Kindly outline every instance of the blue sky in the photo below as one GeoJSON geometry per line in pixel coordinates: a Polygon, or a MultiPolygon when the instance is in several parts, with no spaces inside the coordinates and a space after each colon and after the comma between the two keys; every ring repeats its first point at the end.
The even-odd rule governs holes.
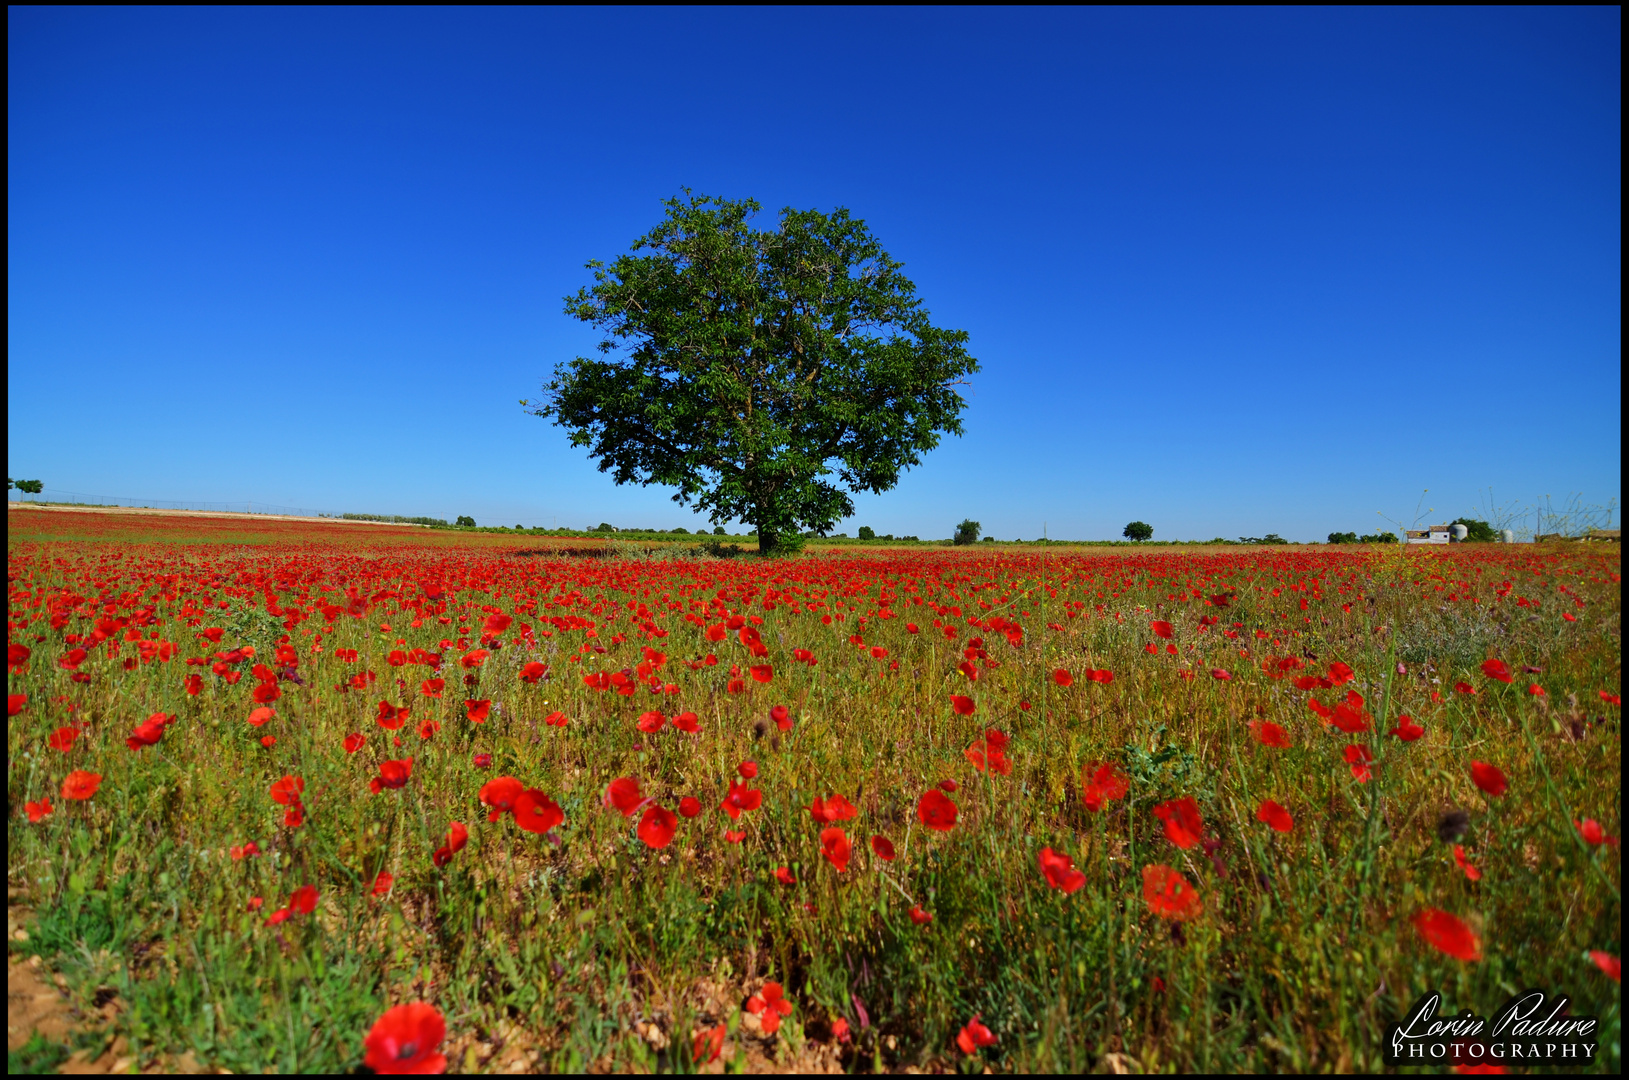
{"type": "Polygon", "coordinates": [[[561,298],[589,280],[582,263],[622,253],[681,188],[763,202],[767,227],[780,207],[851,208],[902,262],[940,325],[966,329],[983,368],[968,392],[965,438],[948,440],[886,496],[862,496],[845,528],[946,537],[964,516],[1002,537],[1108,538],[1139,518],[1165,539],[1277,533],[1302,540],[1412,517],[1422,488],[1440,520],[1484,502],[1620,496],[1620,14],[1617,9],[1171,10],[103,10],[9,8],[8,472],[63,492],[262,503],[342,511],[474,516],[484,524],[700,526],[663,488],[616,487],[556,428],[519,409],[557,362],[589,352],[596,335],[563,315],[561,298]]]}

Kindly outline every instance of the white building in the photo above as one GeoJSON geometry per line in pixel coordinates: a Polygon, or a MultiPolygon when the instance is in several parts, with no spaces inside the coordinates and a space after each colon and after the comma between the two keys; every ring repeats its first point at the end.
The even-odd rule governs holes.
{"type": "Polygon", "coordinates": [[[1449,544],[1451,539],[1450,528],[1447,524],[1431,526],[1424,530],[1406,530],[1405,540],[1406,544],[1449,544]]]}

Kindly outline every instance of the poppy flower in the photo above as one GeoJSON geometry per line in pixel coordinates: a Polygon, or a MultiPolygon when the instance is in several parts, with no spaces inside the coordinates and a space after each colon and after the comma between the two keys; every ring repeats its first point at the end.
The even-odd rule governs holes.
{"type": "Polygon", "coordinates": [[[758,777],[758,766],[756,762],[751,760],[747,760],[740,763],[737,768],[738,775],[745,779],[752,779],[758,777]]]}
{"type": "Polygon", "coordinates": [[[1585,819],[1581,821],[1575,819],[1575,826],[1581,839],[1591,846],[1598,846],[1603,843],[1616,843],[1615,839],[1606,835],[1600,823],[1594,819],[1585,819]]]}
{"type": "Polygon", "coordinates": [[[758,789],[750,789],[744,783],[738,784],[733,778],[729,784],[729,789],[720,807],[735,821],[742,811],[754,811],[762,805],[762,792],[758,789]]]}
{"type": "Polygon", "coordinates": [[[1455,845],[1453,849],[1453,855],[1457,866],[1464,874],[1468,880],[1475,881],[1480,880],[1482,876],[1481,871],[1469,862],[1461,845],[1455,845]]]}
{"type": "Polygon", "coordinates": [[[314,885],[304,885],[294,890],[289,899],[288,910],[294,914],[310,914],[314,911],[318,898],[318,891],[314,885]]]}
{"type": "Polygon", "coordinates": [[[1356,734],[1369,730],[1373,719],[1364,709],[1365,702],[1362,696],[1353,691],[1348,691],[1345,699],[1336,705],[1331,716],[1326,717],[1340,730],[1349,734],[1356,734]]]}
{"type": "Polygon", "coordinates": [[[1454,685],[1454,690],[1459,693],[1465,695],[1474,695],[1478,692],[1473,685],[1465,682],[1456,682],[1454,685]]]}
{"type": "Polygon", "coordinates": [[[251,695],[252,699],[259,704],[268,704],[280,698],[282,693],[275,683],[263,682],[255,688],[251,695]]]}
{"type": "Polygon", "coordinates": [[[268,707],[262,707],[252,710],[248,717],[248,723],[257,727],[262,726],[277,716],[275,709],[268,707]]]}
{"type": "Polygon", "coordinates": [[[1073,676],[1065,669],[1060,668],[1053,671],[1052,678],[1056,685],[1067,688],[1073,685],[1073,676]]]}
{"type": "Polygon", "coordinates": [[[1398,737],[1401,741],[1408,742],[1416,741],[1425,734],[1425,729],[1414,721],[1410,716],[1405,714],[1398,717],[1397,725],[1388,733],[1398,737]]]}
{"type": "Polygon", "coordinates": [[[401,760],[386,760],[379,765],[379,775],[370,781],[370,788],[374,794],[379,794],[385,789],[398,789],[405,786],[410,778],[412,763],[412,758],[401,760]]]}
{"type": "Polygon", "coordinates": [[[1415,914],[1410,920],[1422,937],[1432,946],[1445,954],[1464,961],[1479,961],[1482,956],[1481,942],[1471,929],[1458,917],[1438,909],[1428,907],[1415,914]]]}
{"type": "Polygon", "coordinates": [[[991,1031],[979,1021],[979,1015],[975,1015],[957,1035],[956,1040],[958,1046],[964,1054],[972,1055],[980,1049],[994,1044],[997,1040],[991,1031]]]}
{"type": "Polygon", "coordinates": [[[203,681],[201,676],[197,674],[191,674],[186,677],[183,684],[185,692],[190,696],[196,696],[202,693],[203,685],[203,681]]]}
{"type": "Polygon", "coordinates": [[[876,856],[886,862],[892,862],[896,857],[895,847],[890,840],[880,835],[873,835],[870,842],[872,849],[876,856]]]}
{"type": "Polygon", "coordinates": [[[1473,760],[1471,767],[1471,776],[1476,786],[1488,795],[1495,797],[1503,796],[1508,788],[1508,780],[1502,770],[1492,764],[1473,760]]]}
{"type": "Polygon", "coordinates": [[[230,856],[235,861],[240,861],[246,858],[257,856],[261,854],[261,850],[256,842],[250,841],[243,845],[230,847],[230,856]]]}
{"type": "Polygon", "coordinates": [[[1351,667],[1342,662],[1336,661],[1329,666],[1328,673],[1328,679],[1335,687],[1351,681],[1355,678],[1355,672],[1351,667]]]}
{"type": "Polygon", "coordinates": [[[698,816],[702,809],[702,805],[699,799],[693,796],[686,796],[680,800],[678,811],[680,815],[688,819],[698,816]]]}
{"type": "Polygon", "coordinates": [[[482,649],[475,649],[460,658],[460,665],[467,670],[472,670],[483,665],[488,655],[488,650],[482,649]]]}
{"type": "Polygon", "coordinates": [[[387,896],[393,886],[394,880],[393,875],[381,870],[376,877],[371,887],[371,894],[375,897],[382,897],[387,896]]]}
{"type": "Polygon", "coordinates": [[[148,746],[156,745],[163,737],[166,722],[171,718],[162,713],[156,713],[147,720],[138,725],[126,740],[127,748],[138,751],[148,746]]]}
{"type": "Polygon", "coordinates": [[[614,808],[625,816],[630,816],[644,800],[638,781],[631,777],[620,777],[611,782],[604,797],[604,805],[614,808]]]}
{"type": "Polygon", "coordinates": [[[1291,741],[1286,730],[1282,726],[1270,721],[1254,720],[1249,722],[1248,726],[1256,740],[1263,745],[1278,748],[1287,748],[1291,746],[1291,741]]]}
{"type": "Polygon", "coordinates": [[[1296,679],[1294,683],[1297,689],[1305,691],[1317,689],[1325,689],[1332,688],[1334,683],[1326,678],[1315,676],[1305,676],[1296,679]]]}
{"type": "Polygon", "coordinates": [[[694,1036],[692,1054],[693,1062],[696,1066],[704,1066],[718,1060],[727,1031],[727,1025],[720,1024],[699,1032],[694,1036]]]}
{"type": "Polygon", "coordinates": [[[38,801],[29,801],[25,803],[25,812],[31,824],[36,824],[45,817],[53,813],[53,807],[48,797],[38,801]]]}
{"type": "Polygon", "coordinates": [[[657,805],[652,805],[646,809],[637,828],[638,837],[652,848],[664,848],[670,844],[674,836],[678,821],[677,815],[657,805]]]}
{"type": "Polygon", "coordinates": [[[1367,746],[1359,744],[1350,744],[1343,749],[1343,757],[1347,763],[1354,778],[1360,783],[1367,783],[1372,777],[1372,772],[1369,766],[1374,760],[1373,755],[1367,746]]]}
{"type": "Polygon", "coordinates": [[[348,754],[354,754],[364,746],[367,738],[359,733],[353,733],[345,736],[343,742],[344,751],[348,754]]]}
{"type": "Polygon", "coordinates": [[[504,813],[512,812],[516,801],[525,788],[519,780],[510,776],[501,776],[487,782],[479,789],[478,798],[481,803],[492,808],[488,821],[497,822],[504,813]]]}
{"type": "Polygon", "coordinates": [[[753,680],[757,682],[766,684],[772,681],[773,675],[772,665],[764,664],[762,665],[754,665],[749,670],[750,675],[753,680]]]}
{"type": "Polygon", "coordinates": [[[1166,865],[1150,865],[1143,870],[1145,902],[1155,914],[1168,920],[1180,922],[1189,920],[1201,913],[1202,903],[1199,891],[1178,871],[1166,865]]]}
{"type": "Polygon", "coordinates": [[[950,695],[949,699],[956,714],[964,716],[969,716],[974,714],[976,710],[976,703],[972,698],[960,695],[950,695]]]}
{"type": "Polygon", "coordinates": [[[926,925],[932,922],[933,916],[921,908],[920,904],[916,904],[910,909],[909,916],[912,922],[919,926],[926,925]]]}
{"type": "Polygon", "coordinates": [[[444,1072],[447,1067],[447,1058],[437,1051],[446,1034],[445,1023],[441,1013],[434,1006],[424,1002],[416,1002],[389,1008],[375,1023],[364,1040],[365,1055],[363,1064],[378,1074],[431,1074],[444,1072]]]}
{"type": "Polygon", "coordinates": [[[658,732],[667,724],[667,717],[659,711],[648,711],[641,714],[636,723],[638,730],[647,734],[653,734],[658,732]]]}
{"type": "Polygon", "coordinates": [[[672,724],[677,730],[687,733],[696,733],[700,732],[699,717],[693,712],[686,711],[672,717],[672,724]]]}
{"type": "Polygon", "coordinates": [[[770,717],[781,731],[791,731],[795,722],[791,717],[788,708],[784,705],[777,705],[770,709],[770,717]]]}
{"type": "Polygon", "coordinates": [[[8,644],[7,667],[16,673],[31,657],[31,650],[28,646],[17,643],[8,644]]]}
{"type": "Polygon", "coordinates": [[[1069,895],[1081,888],[1085,882],[1085,874],[1076,869],[1071,858],[1055,851],[1048,846],[1040,850],[1038,859],[1039,865],[1050,887],[1057,889],[1069,895]]]}
{"type": "Polygon", "coordinates": [[[823,856],[839,873],[846,872],[851,854],[851,844],[844,831],[833,825],[823,830],[820,835],[823,856]]]}
{"type": "Polygon", "coordinates": [[[1083,793],[1085,805],[1089,811],[1097,812],[1110,802],[1124,797],[1129,790],[1129,778],[1123,770],[1111,763],[1090,763],[1083,768],[1083,793]]]}
{"type": "Polygon", "coordinates": [[[516,823],[522,830],[534,833],[545,833],[564,822],[563,810],[548,796],[537,789],[526,789],[514,798],[513,811],[516,823]]]}
{"type": "Polygon", "coordinates": [[[747,835],[745,831],[730,830],[726,830],[723,835],[724,839],[728,842],[733,844],[740,843],[747,835]]]}
{"type": "Polygon", "coordinates": [[[70,750],[75,740],[80,733],[80,729],[70,726],[65,726],[59,728],[48,737],[47,743],[50,748],[65,752],[70,750]]]}
{"type": "Polygon", "coordinates": [[[1621,982],[1621,958],[1612,954],[1597,950],[1591,950],[1588,955],[1592,962],[1605,974],[1615,982],[1621,982]]]}
{"type": "Polygon", "coordinates": [[[1152,632],[1158,637],[1162,639],[1170,639],[1173,635],[1173,629],[1172,624],[1166,621],[1158,620],[1152,620],[1149,625],[1152,632]]]}
{"type": "Polygon", "coordinates": [[[1213,679],[1220,681],[1230,681],[1233,675],[1225,669],[1217,668],[1212,669],[1210,673],[1213,679]]]}
{"type": "Polygon", "coordinates": [[[917,809],[919,821],[926,827],[935,831],[948,832],[954,827],[957,819],[958,809],[955,803],[941,791],[934,787],[921,796],[917,809]]]}
{"type": "Polygon", "coordinates": [[[1201,842],[1203,825],[1197,804],[1192,797],[1184,797],[1157,805],[1154,809],[1155,814],[1164,824],[1164,835],[1179,848],[1188,850],[1201,842]]]}
{"type": "Polygon", "coordinates": [[[1611,694],[1604,690],[1599,690],[1597,694],[1603,703],[1614,706],[1621,706],[1621,695],[1611,694]]]}
{"type": "Polygon", "coordinates": [[[747,1012],[759,1016],[762,1030],[766,1035],[775,1034],[783,1018],[790,1016],[793,1010],[792,1004],[784,998],[782,985],[775,982],[767,982],[759,993],[750,997],[745,1006],[747,1012]]]}
{"type": "Polygon", "coordinates": [[[775,875],[776,879],[782,884],[788,886],[796,884],[796,879],[788,867],[783,866],[776,868],[775,875]]]}
{"type": "Polygon", "coordinates": [[[281,805],[291,806],[299,804],[305,785],[302,777],[286,775],[271,785],[270,794],[273,801],[281,805]]]}
{"type": "Polygon", "coordinates": [[[399,709],[388,702],[381,700],[378,704],[377,723],[382,727],[388,730],[398,730],[405,724],[409,716],[410,709],[406,708],[399,709]]]}
{"type": "Polygon", "coordinates": [[[1086,673],[1086,677],[1092,682],[1104,685],[1112,684],[1114,680],[1114,676],[1112,671],[1104,669],[1089,669],[1086,673]]]}
{"type": "Polygon", "coordinates": [[[1486,677],[1509,684],[1513,682],[1513,675],[1505,661],[1490,658],[1481,664],[1481,670],[1486,677]]]}
{"type": "Polygon", "coordinates": [[[834,794],[824,799],[816,797],[809,808],[811,815],[816,822],[828,824],[835,821],[853,819],[860,811],[840,794],[834,794]]]}
{"type": "Polygon", "coordinates": [[[1269,825],[1274,831],[1285,833],[1292,831],[1293,825],[1293,818],[1283,806],[1270,799],[1261,802],[1256,813],[1257,820],[1269,825]]]}
{"type": "Polygon", "coordinates": [[[1008,737],[996,729],[988,729],[984,737],[974,742],[964,753],[964,757],[979,771],[989,771],[1004,776],[1011,775],[1013,762],[1004,755],[1004,748],[1008,743],[1008,737]]]}
{"type": "Polygon", "coordinates": [[[953,779],[947,779],[940,781],[937,787],[941,790],[947,793],[955,793],[959,788],[959,784],[953,779]]]}

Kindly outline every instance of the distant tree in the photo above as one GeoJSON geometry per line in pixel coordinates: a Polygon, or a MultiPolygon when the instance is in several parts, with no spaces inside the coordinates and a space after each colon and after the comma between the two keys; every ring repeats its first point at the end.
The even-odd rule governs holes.
{"type": "Polygon", "coordinates": [[[713,534],[719,536],[727,535],[725,528],[722,526],[715,526],[713,530],[713,534]]]}
{"type": "Polygon", "coordinates": [[[1466,542],[1497,542],[1500,534],[1486,521],[1461,517],[1448,524],[1460,524],[1465,526],[1467,530],[1466,542]]]}
{"type": "Polygon", "coordinates": [[[456,518],[455,525],[459,527],[475,527],[476,523],[474,518],[467,516],[460,516],[456,518]]]}
{"type": "Polygon", "coordinates": [[[1398,543],[1398,537],[1393,532],[1384,532],[1375,534],[1366,534],[1360,537],[1360,542],[1365,543],[1398,543]]]}
{"type": "Polygon", "coordinates": [[[992,536],[984,536],[981,541],[987,543],[992,543],[996,542],[996,538],[992,536]]]}
{"type": "Polygon", "coordinates": [[[933,326],[913,286],[865,225],[845,211],[783,210],[776,228],[760,231],[750,223],[760,204],[687,194],[667,201],[666,218],[611,264],[590,262],[595,281],[566,300],[566,313],[602,331],[599,359],[580,358],[557,366],[540,402],[523,402],[533,414],[561,425],[618,482],[677,487],[676,503],[694,505],[713,519],[754,522],[761,553],[774,553],[780,536],[825,531],[854,511],[848,492],[886,492],[946,434],[961,435],[964,401],[954,388],[979,367],[965,349],[967,333],[933,326]]]}
{"type": "Polygon", "coordinates": [[[613,532],[617,531],[613,525],[603,522],[597,526],[587,531],[598,532],[613,532]]]}
{"type": "Polygon", "coordinates": [[[956,527],[952,542],[957,546],[973,544],[978,541],[981,530],[981,524],[970,519],[965,519],[956,527]]]}
{"type": "Polygon", "coordinates": [[[1127,524],[1123,531],[1123,537],[1137,542],[1146,541],[1152,537],[1154,530],[1152,526],[1140,521],[1134,521],[1127,524]]]}
{"type": "Polygon", "coordinates": [[[17,489],[27,494],[40,494],[43,490],[43,482],[37,480],[22,480],[16,481],[15,485],[17,489]]]}
{"type": "Polygon", "coordinates": [[[869,526],[861,525],[858,530],[857,538],[863,541],[867,541],[876,539],[877,535],[873,529],[869,526]]]}
{"type": "Polygon", "coordinates": [[[688,535],[688,530],[682,526],[680,527],[676,527],[670,531],[671,533],[677,535],[688,535]]]}
{"type": "Polygon", "coordinates": [[[1359,542],[1358,534],[1354,532],[1333,532],[1327,535],[1327,544],[1354,544],[1359,542]]]}

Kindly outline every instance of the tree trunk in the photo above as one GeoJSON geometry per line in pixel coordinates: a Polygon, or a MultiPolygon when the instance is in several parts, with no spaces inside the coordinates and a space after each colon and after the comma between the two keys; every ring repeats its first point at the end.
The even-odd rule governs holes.
{"type": "Polygon", "coordinates": [[[760,555],[769,555],[774,553],[778,543],[778,536],[774,530],[758,525],[757,529],[760,555]]]}

